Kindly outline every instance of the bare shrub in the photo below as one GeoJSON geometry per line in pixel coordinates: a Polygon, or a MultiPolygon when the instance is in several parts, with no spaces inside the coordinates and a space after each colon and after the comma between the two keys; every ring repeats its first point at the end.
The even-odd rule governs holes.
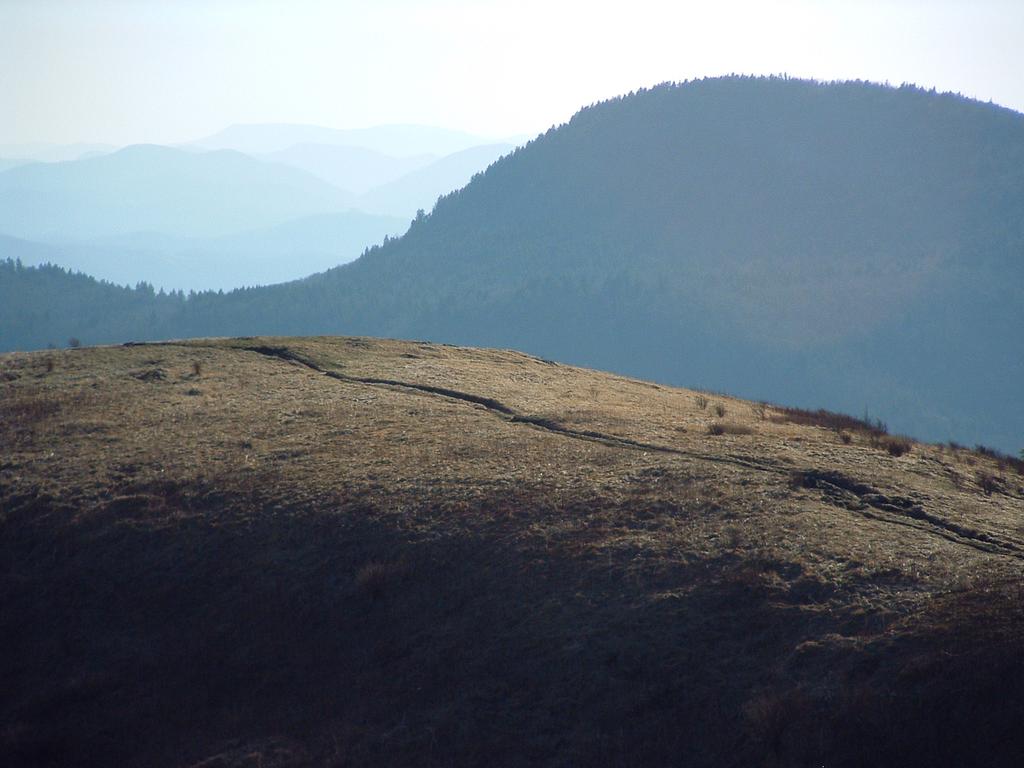
{"type": "Polygon", "coordinates": [[[880,436],[888,433],[887,425],[879,420],[871,421],[867,419],[861,419],[845,414],[820,409],[815,411],[797,408],[780,407],[776,406],[770,420],[779,423],[794,423],[800,425],[820,427],[838,432],[845,430],[849,432],[880,436]]]}
{"type": "Polygon", "coordinates": [[[873,444],[887,451],[891,456],[898,457],[907,454],[912,450],[913,442],[911,439],[904,436],[883,436],[872,441],[873,444]]]}
{"type": "Polygon", "coordinates": [[[720,418],[724,417],[726,413],[726,409],[725,406],[719,403],[714,406],[714,413],[720,418]]]}
{"type": "Polygon", "coordinates": [[[979,455],[996,461],[999,467],[1000,471],[1004,471],[1008,468],[1012,468],[1019,474],[1024,475],[1024,451],[1021,452],[1021,457],[1017,458],[993,448],[979,444],[975,446],[974,452],[979,455]]]}
{"type": "Polygon", "coordinates": [[[708,404],[708,400],[706,396],[702,395],[697,395],[694,399],[695,404],[697,405],[698,409],[702,410],[706,409],[708,404]]]}
{"type": "Polygon", "coordinates": [[[1004,485],[1002,478],[987,472],[980,470],[974,476],[979,487],[985,494],[989,496],[993,493],[1002,492],[1004,485]]]}
{"type": "Polygon", "coordinates": [[[842,443],[846,445],[851,444],[852,440],[852,436],[849,432],[843,431],[839,431],[839,437],[842,443]]]}
{"type": "Polygon", "coordinates": [[[717,436],[725,434],[740,435],[748,435],[753,433],[753,429],[747,426],[743,425],[719,422],[713,422],[708,427],[708,434],[717,436]]]}

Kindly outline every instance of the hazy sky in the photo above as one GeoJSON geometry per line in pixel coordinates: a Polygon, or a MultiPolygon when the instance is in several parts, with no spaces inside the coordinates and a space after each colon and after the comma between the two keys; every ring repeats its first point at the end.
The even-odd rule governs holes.
{"type": "Polygon", "coordinates": [[[709,0],[694,2],[567,0],[369,0],[362,2],[235,0],[0,0],[0,143],[40,141],[171,142],[190,140],[239,122],[291,122],[350,127],[400,122],[459,128],[495,137],[537,132],[569,118],[580,106],[659,82],[730,73],[779,73],[823,79],[859,78],[948,89],[1024,111],[1024,0],[890,0],[709,0]]]}

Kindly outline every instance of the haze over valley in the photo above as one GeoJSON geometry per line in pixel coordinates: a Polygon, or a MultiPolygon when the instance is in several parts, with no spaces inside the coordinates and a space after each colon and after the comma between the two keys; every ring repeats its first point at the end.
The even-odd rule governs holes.
{"type": "Polygon", "coordinates": [[[383,126],[373,129],[342,131],[311,126],[238,125],[207,138],[177,146],[137,145],[121,148],[84,145],[0,147],[13,157],[0,159],[0,235],[5,238],[0,255],[30,265],[50,263],[121,285],[143,282],[163,290],[221,290],[288,281],[356,259],[366,248],[403,233],[418,210],[431,208],[438,197],[464,185],[474,175],[514,147],[458,132],[415,126],[383,126]]]}

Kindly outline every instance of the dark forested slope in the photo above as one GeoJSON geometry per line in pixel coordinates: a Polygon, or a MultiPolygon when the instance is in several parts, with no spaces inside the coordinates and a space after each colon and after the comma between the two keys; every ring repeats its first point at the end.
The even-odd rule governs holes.
{"type": "Polygon", "coordinates": [[[402,238],[373,249],[355,263],[297,283],[179,303],[127,335],[123,318],[81,329],[84,341],[118,340],[130,336],[337,332],[409,337],[518,348],[541,355],[680,384],[723,389],[745,396],[864,412],[925,438],[989,442],[1015,452],[1024,433],[1021,381],[1024,374],[1024,115],[960,97],[859,83],[825,84],[779,79],[726,78],[658,87],[590,107],[489,168],[462,190],[444,198],[402,238]]]}

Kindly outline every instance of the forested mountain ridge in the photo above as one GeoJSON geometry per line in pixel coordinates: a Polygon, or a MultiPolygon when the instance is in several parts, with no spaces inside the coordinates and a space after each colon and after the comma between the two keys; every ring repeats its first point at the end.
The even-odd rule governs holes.
{"type": "MultiPolygon", "coordinates": [[[[370,250],[354,263],[302,281],[153,308],[136,327],[134,337],[275,333],[356,333],[518,348],[538,355],[678,384],[704,386],[751,397],[873,414],[923,438],[987,442],[1016,452],[1024,429],[1020,384],[1024,370],[1024,115],[952,95],[859,83],[824,84],[776,78],[722,78],[654,88],[595,105],[499,161],[414,223],[405,236],[370,250]]],[[[77,332],[84,342],[123,341],[130,317],[111,312],[77,332]]],[[[65,323],[56,341],[74,332],[65,323]]]]}

